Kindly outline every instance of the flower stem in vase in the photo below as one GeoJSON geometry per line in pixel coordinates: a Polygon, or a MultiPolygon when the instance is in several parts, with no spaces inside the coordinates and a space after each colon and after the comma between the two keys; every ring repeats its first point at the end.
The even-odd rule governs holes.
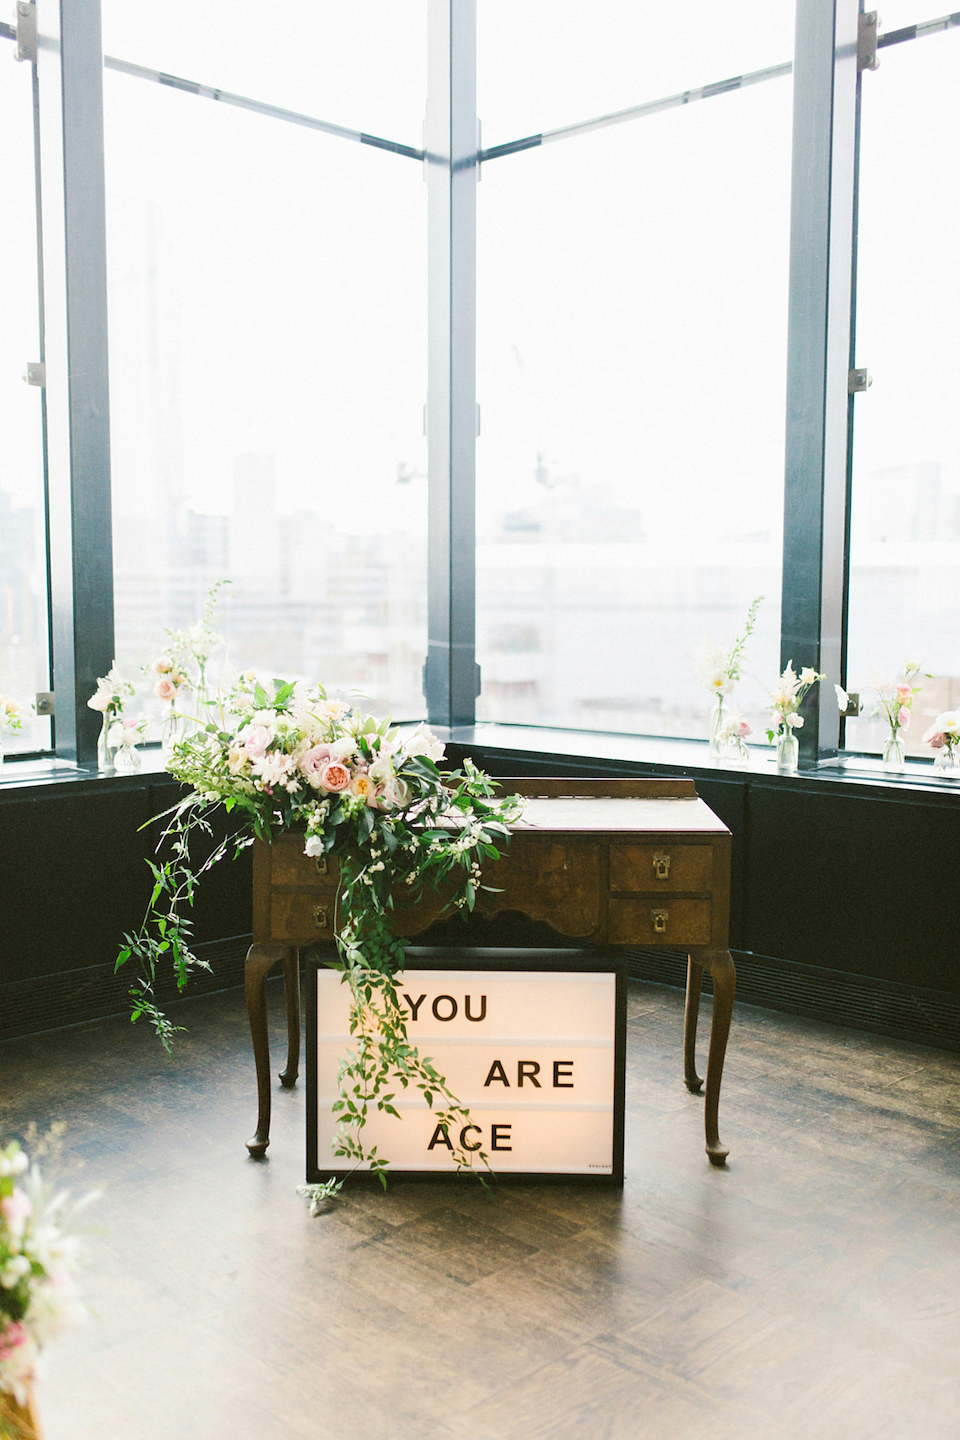
{"type": "Polygon", "coordinates": [[[183,737],[184,730],[183,717],[176,709],[176,700],[167,705],[163,715],[161,736],[162,744],[162,755],[164,764],[168,765],[172,757],[175,744],[183,737]]]}
{"type": "Polygon", "coordinates": [[[115,761],[116,774],[132,774],[138,772],[141,767],[141,755],[135,744],[123,744],[116,750],[115,761]]]}
{"type": "Polygon", "coordinates": [[[100,773],[110,774],[115,773],[114,752],[108,741],[108,733],[113,721],[113,715],[108,711],[103,714],[101,733],[98,740],[97,762],[100,773]]]}
{"type": "Polygon", "coordinates": [[[778,771],[789,773],[797,770],[799,758],[799,745],[798,740],[791,728],[786,727],[778,734],[777,741],[776,762],[778,771]]]}
{"type": "Polygon", "coordinates": [[[709,747],[710,759],[720,759],[722,751],[721,732],[723,728],[723,714],[724,698],[723,694],[718,694],[711,715],[711,725],[709,747]]]}
{"type": "Polygon", "coordinates": [[[903,773],[905,766],[905,745],[898,729],[893,731],[885,742],[882,754],[883,769],[893,773],[903,773]]]}

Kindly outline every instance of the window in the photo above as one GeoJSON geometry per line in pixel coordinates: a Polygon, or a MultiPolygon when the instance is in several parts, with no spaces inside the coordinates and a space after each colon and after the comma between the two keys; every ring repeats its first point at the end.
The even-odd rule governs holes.
{"type": "MultiPolygon", "coordinates": [[[[960,197],[953,179],[960,169],[960,121],[956,101],[960,61],[960,31],[954,29],[881,50],[881,67],[862,81],[857,298],[857,364],[868,369],[874,384],[855,400],[849,618],[848,682],[851,689],[862,690],[868,711],[874,697],[869,688],[894,674],[908,656],[936,675],[917,698],[907,740],[907,753],[930,756],[920,740],[932,717],[960,705],[960,599],[957,582],[960,553],[960,287],[955,259],[960,243],[960,197]]],[[[868,716],[846,723],[846,744],[853,749],[879,751],[886,736],[883,723],[868,716]]]]}
{"type": "Polygon", "coordinates": [[[41,361],[39,314],[32,66],[12,63],[9,43],[0,48],[0,181],[4,218],[0,231],[0,380],[0,616],[0,693],[13,697],[21,706],[22,731],[3,737],[3,747],[11,754],[50,748],[50,722],[29,710],[36,694],[50,688],[49,634],[43,453],[42,387],[25,383],[28,364],[41,361]]]}
{"type": "MultiPolygon", "coordinates": [[[[127,674],[154,658],[166,627],[182,628],[200,615],[206,589],[220,577],[232,580],[221,604],[231,663],[263,673],[318,678],[337,690],[360,689],[379,711],[412,718],[423,713],[422,670],[426,648],[426,447],[421,416],[426,389],[426,199],[421,166],[403,156],[122,72],[107,65],[105,101],[117,654],[127,674]]],[[[310,105],[321,94],[334,122],[362,123],[333,55],[360,59],[369,30],[347,42],[344,16],[334,34],[301,4],[293,20],[303,25],[303,60],[289,88],[262,49],[262,12],[249,7],[250,30],[231,19],[214,46],[215,15],[195,34],[163,6],[142,17],[140,28],[111,5],[117,36],[136,60],[211,67],[199,80],[254,89],[256,102],[310,105]],[[336,83],[309,87],[305,76],[336,83]],[[180,56],[181,35],[193,37],[180,56]]],[[[395,19],[372,53],[386,59],[389,38],[414,91],[423,71],[423,33],[406,34],[395,19]]],[[[375,121],[410,120],[381,99],[372,101],[375,121]]]]}
{"type": "Polygon", "coordinates": [[[480,104],[493,110],[497,128],[484,124],[485,146],[544,131],[544,143],[484,163],[478,197],[478,390],[483,423],[477,449],[479,715],[486,719],[658,734],[707,736],[711,701],[693,672],[703,642],[732,640],[756,595],[765,596],[739,701],[760,729],[765,693],[778,675],[792,90],[786,62],[761,83],[724,90],[550,143],[549,128],[735,77],[748,68],[790,61],[793,6],[740,4],[731,11],[689,4],[679,25],[674,7],[614,5],[584,31],[576,7],[481,8],[480,104]],[[519,626],[537,636],[536,646],[503,645],[519,626]]]}

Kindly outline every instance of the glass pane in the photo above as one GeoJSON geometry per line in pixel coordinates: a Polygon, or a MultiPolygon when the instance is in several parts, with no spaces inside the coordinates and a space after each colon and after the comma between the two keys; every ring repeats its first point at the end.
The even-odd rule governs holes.
{"type": "Polygon", "coordinates": [[[879,31],[881,35],[916,24],[940,18],[950,13],[949,6],[938,7],[937,0],[885,0],[879,10],[879,31]]]}
{"type": "Polygon", "coordinates": [[[710,0],[604,0],[604,5],[557,4],[557,0],[482,0],[478,8],[478,105],[486,147],[534,134],[791,60],[794,50],[795,0],[728,0],[721,6],[710,0]]]}
{"type": "Polygon", "coordinates": [[[420,167],[409,160],[106,72],[105,83],[117,644],[121,666],[131,674],[158,654],[164,626],[181,627],[199,616],[205,589],[214,579],[230,577],[224,619],[232,663],[271,675],[297,675],[360,691],[398,718],[422,713],[421,672],[426,646],[425,596],[426,470],[422,415],[426,386],[425,193],[420,167]]]}
{"type": "Polygon", "coordinates": [[[27,363],[40,359],[32,83],[31,66],[12,63],[12,45],[4,42],[0,55],[0,193],[3,197],[3,220],[0,231],[0,416],[0,694],[13,697],[21,705],[21,729],[2,738],[7,753],[50,748],[50,722],[29,712],[35,693],[49,689],[48,611],[43,480],[41,389],[24,383],[27,363]]]}
{"type": "Polygon", "coordinates": [[[251,0],[102,0],[104,54],[420,148],[426,91],[426,0],[365,0],[361,6],[338,0],[289,0],[279,9],[251,0]]]}
{"type": "MultiPolygon", "coordinates": [[[[960,706],[960,602],[956,580],[960,551],[960,284],[956,261],[960,240],[960,195],[953,179],[960,171],[960,115],[956,100],[960,76],[960,31],[950,31],[885,51],[880,71],[863,79],[858,260],[857,363],[868,368],[874,385],[855,402],[855,421],[848,675],[849,689],[865,691],[868,707],[877,699],[870,688],[893,676],[908,656],[936,675],[917,699],[907,739],[909,753],[931,755],[920,739],[937,713],[960,706]]],[[[847,723],[846,744],[853,749],[880,750],[884,736],[883,723],[867,718],[847,723]]]]}
{"type": "Polygon", "coordinates": [[[487,719],[682,736],[706,736],[711,698],[693,672],[704,641],[727,642],[736,634],[755,595],[765,595],[739,702],[758,733],[765,694],[778,670],[792,81],[786,78],[487,163],[479,193],[479,393],[483,425],[478,447],[478,641],[483,669],[482,715],[487,719]]]}

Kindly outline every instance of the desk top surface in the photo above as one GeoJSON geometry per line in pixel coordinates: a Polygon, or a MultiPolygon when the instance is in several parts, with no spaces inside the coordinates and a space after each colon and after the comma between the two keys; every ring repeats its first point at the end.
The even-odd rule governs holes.
{"type": "Polygon", "coordinates": [[[581,834],[674,834],[715,836],[730,834],[729,830],[700,798],[645,798],[605,796],[567,796],[526,797],[523,816],[510,828],[515,831],[570,832],[581,834]]]}

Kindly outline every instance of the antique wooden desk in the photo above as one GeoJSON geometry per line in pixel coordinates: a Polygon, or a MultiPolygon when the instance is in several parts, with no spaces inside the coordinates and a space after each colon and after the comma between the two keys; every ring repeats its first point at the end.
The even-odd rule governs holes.
{"type": "MultiPolygon", "coordinates": [[[[501,791],[528,796],[524,815],[513,828],[508,854],[484,868],[484,882],[498,887],[498,893],[480,892],[477,909],[488,916],[509,910],[547,924],[560,935],[595,946],[667,946],[687,949],[688,963],[684,1035],[684,1078],[689,1091],[699,1093],[703,1084],[695,1069],[696,1028],[704,968],[714,977],[714,999],[705,1096],[706,1152],[712,1164],[723,1165],[728,1154],[718,1136],[718,1101],[735,991],[735,969],[728,947],[731,834],[697,795],[693,781],[654,778],[606,779],[523,779],[499,780],[501,791]]],[[[279,1078],[286,1088],[298,1077],[300,1044],[299,948],[333,949],[337,877],[336,862],[304,857],[302,837],[290,834],[270,844],[257,841],[254,851],[254,941],[246,958],[245,985],[257,1073],[259,1108],[256,1134],[246,1145],[252,1156],[263,1156],[269,1143],[271,1092],[265,992],[266,975],[278,962],[283,965],[288,1029],[287,1067],[279,1078]]],[[[396,932],[405,937],[423,934],[439,917],[443,898],[394,911],[396,932]]]]}

